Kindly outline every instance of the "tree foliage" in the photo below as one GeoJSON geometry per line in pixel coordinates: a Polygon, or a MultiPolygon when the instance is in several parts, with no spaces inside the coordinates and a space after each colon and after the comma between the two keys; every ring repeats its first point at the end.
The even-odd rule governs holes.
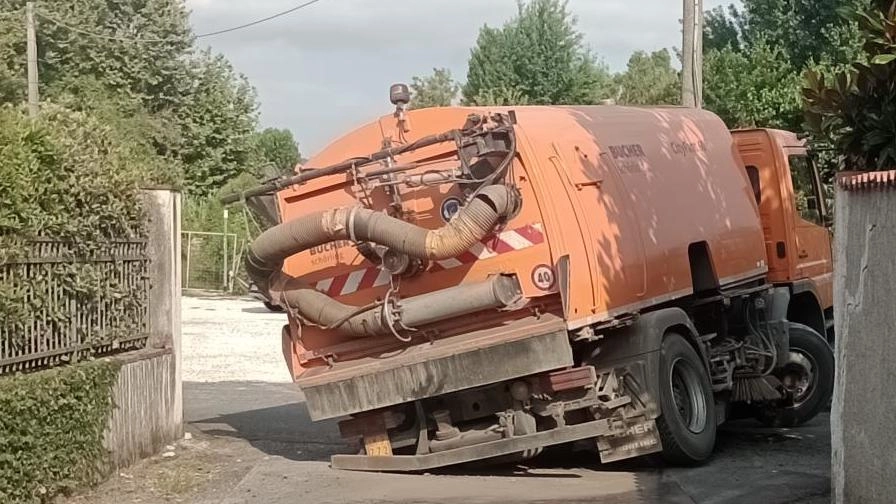
{"type": "Polygon", "coordinates": [[[291,131],[287,129],[268,128],[255,133],[249,138],[252,148],[252,162],[254,175],[260,178],[266,178],[286,174],[290,174],[294,172],[296,165],[300,163],[301,157],[298,145],[291,131]]]}
{"type": "Polygon", "coordinates": [[[728,47],[707,53],[704,64],[705,86],[705,106],[726,120],[730,127],[770,127],[788,129],[798,128],[801,118],[801,105],[799,93],[800,75],[789,63],[782,50],[767,43],[758,43],[741,51],[728,47]]]}
{"type": "Polygon", "coordinates": [[[411,109],[449,106],[454,103],[460,91],[461,87],[453,78],[449,69],[443,68],[434,68],[432,74],[424,77],[414,76],[410,86],[412,97],[410,104],[411,109]]]}
{"type": "Polygon", "coordinates": [[[140,184],[153,181],[152,171],[158,167],[155,156],[141,151],[138,146],[119,141],[112,128],[90,116],[47,104],[36,122],[27,118],[23,110],[7,107],[0,110],[0,199],[0,249],[6,249],[11,238],[30,239],[41,237],[50,237],[86,246],[110,240],[141,237],[143,231],[142,210],[139,204],[138,188],[140,184]]]}
{"type": "Polygon", "coordinates": [[[824,75],[816,71],[807,72],[803,92],[806,102],[806,119],[808,127],[819,138],[834,146],[837,153],[842,156],[842,169],[859,170],[890,169],[896,166],[896,91],[893,84],[896,80],[896,0],[874,0],[869,8],[860,14],[859,19],[864,39],[863,52],[854,62],[850,70],[841,72],[832,78],[825,79],[824,75]]]}
{"type": "Polygon", "coordinates": [[[799,106],[800,75],[806,68],[814,68],[823,73],[829,73],[852,59],[858,46],[856,26],[844,14],[854,11],[863,0],[744,0],[741,7],[718,8],[707,13],[704,35],[705,51],[705,92],[706,106],[717,113],[731,126],[773,126],[796,130],[803,129],[799,106]]]}
{"type": "MultiPolygon", "coordinates": [[[[209,194],[246,168],[251,152],[249,137],[256,125],[256,96],[245,78],[235,72],[224,58],[206,51],[196,51],[185,4],[178,0],[109,1],[105,0],[43,0],[37,4],[39,71],[42,99],[61,102],[74,109],[93,114],[121,127],[125,137],[155,151],[179,179],[182,174],[189,192],[209,194]],[[78,33],[67,26],[98,35],[78,33]]],[[[18,16],[0,16],[0,103],[19,103],[25,96],[25,48],[22,18],[18,16]]],[[[23,11],[24,0],[0,0],[0,12],[23,11]]]]}
{"type": "Polygon", "coordinates": [[[615,76],[613,82],[616,102],[625,105],[671,105],[680,103],[680,75],[672,66],[671,56],[668,50],[663,49],[650,53],[643,51],[636,51],[629,59],[626,71],[615,76]]]}
{"type": "Polygon", "coordinates": [[[611,79],[609,72],[584,45],[582,34],[575,29],[576,20],[567,9],[566,3],[558,0],[532,0],[528,2],[518,2],[518,14],[500,28],[485,26],[480,30],[475,47],[471,51],[466,84],[462,88],[464,101],[471,104],[582,104],[593,103],[605,95],[611,79]]]}
{"type": "Polygon", "coordinates": [[[221,187],[228,181],[249,167],[251,149],[250,136],[255,131],[257,107],[254,90],[243,76],[237,74],[223,56],[204,51],[189,61],[189,70],[193,86],[184,95],[185,104],[174,111],[175,120],[180,127],[180,143],[174,146],[173,157],[184,162],[186,186],[194,192],[208,194],[221,187]]]}

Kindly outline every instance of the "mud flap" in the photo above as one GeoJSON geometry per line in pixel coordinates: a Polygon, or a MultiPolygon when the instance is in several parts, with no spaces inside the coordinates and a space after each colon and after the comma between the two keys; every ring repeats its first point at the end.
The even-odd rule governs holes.
{"type": "MultiPolygon", "coordinates": [[[[598,437],[596,441],[602,464],[662,451],[662,444],[655,420],[660,415],[655,393],[656,373],[651,371],[657,368],[659,355],[655,352],[646,354],[614,364],[611,368],[600,371],[599,395],[606,405],[625,398],[626,405],[613,412],[610,422],[610,432],[603,436],[598,437]]],[[[599,418],[602,412],[598,409],[595,413],[599,418]]]]}
{"type": "Polygon", "coordinates": [[[613,424],[611,428],[613,433],[597,438],[597,445],[602,464],[663,451],[655,420],[644,417],[639,417],[622,420],[613,424]]]}

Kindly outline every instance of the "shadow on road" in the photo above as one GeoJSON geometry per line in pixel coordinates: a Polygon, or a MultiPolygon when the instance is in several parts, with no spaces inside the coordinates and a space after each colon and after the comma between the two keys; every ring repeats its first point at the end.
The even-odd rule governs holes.
{"type": "Polygon", "coordinates": [[[187,382],[184,387],[185,419],[192,427],[210,435],[243,439],[263,453],[298,461],[329,461],[330,455],[338,453],[357,453],[355,449],[348,446],[339,435],[336,421],[312,422],[298,390],[292,383],[218,382],[209,383],[187,382]]]}
{"type": "MultiPolygon", "coordinates": [[[[828,414],[822,414],[807,425],[797,429],[767,428],[752,420],[739,420],[720,426],[713,458],[702,466],[685,468],[664,466],[656,455],[601,465],[596,451],[590,443],[584,442],[548,448],[538,457],[523,463],[496,465],[471,464],[428,472],[435,475],[466,477],[493,477],[537,481],[554,479],[572,482],[581,480],[581,473],[629,474],[635,478],[637,492],[644,496],[667,496],[666,502],[743,502],[788,503],[810,496],[826,496],[829,488],[830,452],[828,414]],[[687,495],[694,500],[677,500],[687,495]]],[[[358,448],[340,439],[336,420],[312,422],[298,392],[292,384],[229,382],[225,383],[189,383],[185,385],[185,413],[192,427],[214,436],[244,439],[263,454],[279,456],[289,460],[327,462],[333,454],[357,453],[358,448]]]]}
{"type": "Polygon", "coordinates": [[[338,429],[335,421],[313,424],[303,403],[288,404],[220,415],[190,422],[196,427],[209,435],[244,439],[257,449],[269,455],[274,455],[297,461],[328,461],[331,455],[339,453],[356,453],[338,435],[338,429]]]}

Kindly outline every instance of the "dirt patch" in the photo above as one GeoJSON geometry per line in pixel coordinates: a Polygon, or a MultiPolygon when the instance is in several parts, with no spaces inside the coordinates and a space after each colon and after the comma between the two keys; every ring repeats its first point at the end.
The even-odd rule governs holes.
{"type": "Polygon", "coordinates": [[[135,503],[147,504],[164,503],[216,503],[221,501],[265,455],[246,447],[247,442],[237,439],[212,437],[198,432],[191,432],[192,439],[180,441],[171,445],[175,449],[169,451],[167,456],[161,454],[142,461],[122,471],[94,489],[56,500],[56,504],[112,504],[135,503]]]}

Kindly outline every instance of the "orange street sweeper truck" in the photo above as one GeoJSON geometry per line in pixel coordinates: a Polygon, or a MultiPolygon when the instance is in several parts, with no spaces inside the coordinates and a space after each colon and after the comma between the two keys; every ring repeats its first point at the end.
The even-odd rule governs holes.
{"type": "Polygon", "coordinates": [[[794,134],[773,130],[729,131],[713,113],[695,109],[600,106],[449,107],[406,111],[407,89],[399,84],[391,92],[397,110],[338,139],[289,177],[274,180],[238,196],[273,224],[252,242],[245,259],[248,275],[264,294],[289,314],[281,338],[287,367],[304,394],[312,420],[338,418],[342,436],[358,441],[358,454],[333,456],[332,467],[351,470],[416,471],[479,460],[506,461],[530,458],[551,445],[591,439],[604,462],[659,452],[671,463],[700,463],[711,455],[718,425],[738,409],[771,424],[794,426],[813,418],[830,398],[833,380],[833,358],[828,339],[832,306],[831,247],[824,190],[805,146],[794,134]]]}

